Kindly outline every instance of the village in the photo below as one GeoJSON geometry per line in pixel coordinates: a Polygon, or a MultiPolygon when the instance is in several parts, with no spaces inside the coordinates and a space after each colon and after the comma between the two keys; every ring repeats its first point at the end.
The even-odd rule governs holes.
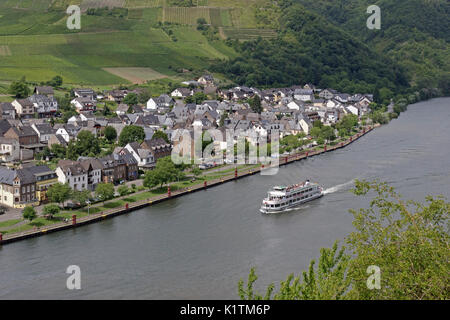
{"type": "MultiPolygon", "coordinates": [[[[280,134],[280,153],[287,154],[309,147],[326,144],[349,135],[367,120],[373,98],[372,94],[354,94],[340,93],[330,88],[320,89],[310,84],[285,88],[275,88],[263,90],[241,86],[225,89],[218,88],[212,75],[206,74],[198,79],[181,83],[179,88],[156,97],[150,97],[146,103],[138,103],[136,98],[141,93],[136,89],[99,92],[86,88],[72,90],[70,104],[77,113],[63,123],[54,90],[51,86],[36,86],[30,97],[0,104],[0,203],[4,212],[12,208],[18,209],[50,203],[47,193],[54,184],[65,184],[75,191],[95,192],[99,184],[119,185],[142,181],[146,172],[155,168],[159,159],[170,156],[173,150],[194,149],[194,140],[190,141],[188,146],[183,146],[185,133],[193,137],[196,130],[204,131],[214,129],[224,132],[228,130],[236,133],[250,131],[257,132],[257,139],[248,139],[249,145],[259,145],[262,138],[267,139],[275,129],[280,134]],[[67,149],[75,150],[76,143],[88,139],[88,145],[95,140],[108,141],[107,148],[101,148],[103,154],[94,153],[87,154],[72,152],[69,159],[67,149]],[[97,116],[97,105],[105,101],[117,103],[117,107],[109,117],[97,116]],[[139,128],[139,138],[131,133],[133,128],[139,128]],[[345,117],[350,124],[342,125],[345,117]]],[[[196,163],[195,168],[188,166],[187,171],[196,172],[198,167],[205,169],[218,165],[209,163],[196,163]]],[[[234,160],[227,165],[234,168],[234,160]]]]}

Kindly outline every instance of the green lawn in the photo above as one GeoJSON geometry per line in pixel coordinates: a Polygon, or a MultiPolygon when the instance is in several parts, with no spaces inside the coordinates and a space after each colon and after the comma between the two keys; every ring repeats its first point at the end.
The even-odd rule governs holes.
{"type": "Polygon", "coordinates": [[[3,228],[9,227],[14,225],[22,221],[21,219],[13,219],[15,220],[10,220],[2,222],[0,222],[0,229],[3,228]]]}

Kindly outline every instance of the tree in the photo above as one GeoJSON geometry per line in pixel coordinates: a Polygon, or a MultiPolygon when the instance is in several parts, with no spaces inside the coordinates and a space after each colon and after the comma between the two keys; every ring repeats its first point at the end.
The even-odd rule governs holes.
{"type": "Polygon", "coordinates": [[[151,97],[151,95],[149,91],[147,90],[143,90],[138,96],[138,102],[142,104],[144,104],[148,102],[148,101],[151,97]]]}
{"type": "Polygon", "coordinates": [[[130,126],[126,126],[122,131],[119,138],[119,145],[124,146],[131,142],[142,142],[145,138],[145,133],[143,128],[139,126],[131,125],[130,126]]]}
{"type": "Polygon", "coordinates": [[[192,172],[192,174],[196,177],[200,176],[202,174],[201,170],[197,167],[194,167],[191,172],[192,172]]]}
{"type": "Polygon", "coordinates": [[[197,30],[204,30],[208,28],[206,19],[202,17],[197,19],[197,30]]]}
{"type": "Polygon", "coordinates": [[[161,138],[165,140],[168,143],[170,143],[169,139],[167,135],[167,134],[160,130],[157,130],[152,137],[152,140],[155,139],[161,138]]]}
{"type": "Polygon", "coordinates": [[[385,113],[380,110],[373,112],[369,115],[371,119],[374,123],[385,124],[389,122],[389,118],[388,117],[385,113]]]}
{"type": "Polygon", "coordinates": [[[321,249],[318,268],[314,269],[314,261],[311,261],[309,270],[303,273],[303,279],[289,275],[286,281],[281,282],[280,290],[274,294],[274,284],[269,285],[264,296],[254,291],[253,286],[257,278],[253,268],[250,273],[246,287],[241,279],[238,285],[240,297],[244,299],[388,299],[396,300],[403,299],[437,299],[448,300],[450,296],[450,285],[448,281],[450,254],[448,248],[450,240],[449,229],[449,220],[450,204],[441,196],[435,197],[427,196],[425,205],[411,200],[405,201],[389,184],[377,182],[356,181],[353,194],[366,197],[369,193],[373,196],[369,208],[350,210],[354,218],[353,224],[356,229],[345,240],[349,248],[342,247],[339,251],[337,242],[331,249],[321,249]],[[379,290],[372,290],[368,287],[370,266],[376,266],[381,273],[379,290]]]}
{"type": "Polygon", "coordinates": [[[330,126],[323,126],[321,129],[320,137],[321,137],[326,140],[329,141],[335,140],[336,136],[335,138],[334,129],[330,126]]]}
{"type": "Polygon", "coordinates": [[[390,100],[393,96],[393,92],[388,88],[381,88],[379,91],[379,98],[381,102],[381,103],[386,104],[386,105],[390,103],[390,100]]]}
{"type": "Polygon", "coordinates": [[[49,205],[44,206],[43,210],[43,214],[46,215],[50,216],[50,218],[51,218],[55,217],[53,216],[59,213],[60,209],[57,205],[51,204],[49,205]]]}
{"type": "Polygon", "coordinates": [[[111,142],[115,141],[117,137],[117,132],[115,128],[111,126],[107,126],[104,131],[104,134],[107,140],[111,142]]]}
{"type": "Polygon", "coordinates": [[[358,118],[357,116],[352,114],[347,114],[349,115],[346,115],[340,120],[336,126],[340,133],[341,137],[344,136],[341,134],[350,135],[351,131],[354,127],[358,125],[358,118]]]}
{"type": "Polygon", "coordinates": [[[202,103],[208,98],[207,95],[202,92],[197,92],[192,96],[188,96],[185,100],[186,103],[193,103],[200,104],[202,103]]]}
{"type": "Polygon", "coordinates": [[[112,113],[109,107],[105,104],[102,111],[102,115],[105,116],[111,115],[112,113]]]}
{"type": "Polygon", "coordinates": [[[59,144],[52,144],[50,148],[50,152],[58,158],[64,158],[66,155],[66,148],[63,146],[59,144]]]}
{"type": "Polygon", "coordinates": [[[123,100],[123,103],[131,106],[133,105],[137,105],[138,103],[138,95],[132,92],[130,93],[128,93],[123,100]]]}
{"type": "Polygon", "coordinates": [[[120,195],[120,196],[124,196],[128,194],[129,193],[129,189],[127,185],[122,185],[118,187],[118,190],[117,190],[120,195]]]}
{"type": "Polygon", "coordinates": [[[323,123],[319,120],[315,120],[313,123],[313,127],[323,128],[321,127],[323,127],[323,123]]]}
{"type": "Polygon", "coordinates": [[[13,94],[16,98],[25,98],[29,96],[30,92],[30,90],[26,82],[26,81],[25,77],[23,77],[18,81],[13,81],[11,84],[9,88],[9,93],[13,94]]]}
{"type": "Polygon", "coordinates": [[[249,104],[253,112],[261,114],[259,113],[261,113],[263,109],[262,110],[261,100],[259,96],[258,95],[254,95],[254,97],[250,99],[249,100],[249,104]]]}
{"type": "Polygon", "coordinates": [[[100,183],[96,186],[95,190],[95,194],[99,197],[100,200],[104,202],[105,201],[113,198],[114,196],[114,188],[113,184],[109,183],[100,183]]]}
{"type": "Polygon", "coordinates": [[[37,215],[36,216],[36,212],[33,206],[28,206],[24,208],[22,212],[23,218],[28,220],[31,221],[35,219],[37,215]]]}
{"type": "Polygon", "coordinates": [[[158,185],[162,186],[166,183],[171,182],[181,177],[180,176],[179,169],[176,168],[170,157],[165,157],[158,159],[155,169],[146,172],[144,179],[144,186],[148,188],[152,188],[158,185]]]}
{"type": "Polygon", "coordinates": [[[58,75],[54,77],[53,76],[52,80],[48,81],[47,84],[53,87],[60,87],[63,83],[63,78],[60,76],[58,75]]]}
{"type": "Polygon", "coordinates": [[[79,156],[89,156],[91,155],[95,156],[99,155],[101,150],[99,142],[91,132],[86,130],[79,131],[76,141],[70,141],[67,150],[67,157],[73,160],[77,160],[79,156]]]}
{"type": "Polygon", "coordinates": [[[310,136],[314,138],[319,138],[321,134],[321,129],[318,127],[313,127],[310,131],[310,136]]]}
{"type": "Polygon", "coordinates": [[[50,186],[47,192],[47,196],[51,202],[59,203],[59,204],[63,205],[65,201],[69,200],[72,194],[72,189],[66,184],[57,183],[51,186],[50,186]]]}
{"type": "Polygon", "coordinates": [[[143,186],[150,189],[155,187],[160,184],[161,178],[160,180],[159,174],[160,176],[160,171],[155,169],[154,170],[148,171],[145,172],[144,180],[143,182],[143,186]]]}
{"type": "Polygon", "coordinates": [[[81,190],[83,191],[74,190],[71,196],[71,199],[76,201],[77,202],[82,206],[85,206],[87,202],[91,196],[91,192],[88,190],[81,190]]]}

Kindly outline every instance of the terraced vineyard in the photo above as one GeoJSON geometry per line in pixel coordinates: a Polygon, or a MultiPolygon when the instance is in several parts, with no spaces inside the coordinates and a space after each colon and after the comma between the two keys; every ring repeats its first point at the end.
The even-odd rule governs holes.
{"type": "Polygon", "coordinates": [[[147,8],[162,7],[164,6],[165,2],[164,0],[125,0],[125,7],[130,8],[147,8]]]}
{"type": "Polygon", "coordinates": [[[195,7],[167,7],[163,9],[163,13],[162,22],[169,22],[190,25],[196,25],[199,18],[204,18],[209,25],[211,22],[210,12],[209,8],[195,7]]]}
{"type": "Polygon", "coordinates": [[[124,7],[125,3],[125,0],[83,0],[81,3],[81,8],[83,12],[89,8],[102,8],[107,7],[112,8],[116,7],[120,8],[124,7]]]}
{"type": "Polygon", "coordinates": [[[176,69],[204,69],[209,60],[235,58],[238,54],[223,42],[217,41],[209,42],[196,28],[198,18],[204,18],[208,24],[220,28],[221,38],[231,37],[246,40],[260,36],[267,38],[275,36],[274,31],[254,29],[253,5],[268,0],[199,0],[198,7],[170,7],[170,0],[0,0],[0,81],[11,81],[25,76],[29,81],[46,81],[56,75],[61,75],[66,83],[104,85],[126,83],[127,81],[138,82],[157,78],[178,76],[176,69]],[[108,7],[128,7],[128,15],[124,17],[105,15],[82,15],[81,31],[70,30],[66,27],[67,15],[64,11],[72,4],[79,5],[84,12],[89,8],[108,7]],[[169,37],[157,22],[173,22],[181,26],[169,26],[174,37],[169,37]]]}
{"type": "Polygon", "coordinates": [[[275,30],[267,29],[256,29],[250,28],[246,29],[240,28],[223,28],[223,32],[225,36],[232,39],[236,39],[244,41],[253,40],[258,38],[259,37],[266,39],[274,38],[278,35],[277,34],[275,30]]]}

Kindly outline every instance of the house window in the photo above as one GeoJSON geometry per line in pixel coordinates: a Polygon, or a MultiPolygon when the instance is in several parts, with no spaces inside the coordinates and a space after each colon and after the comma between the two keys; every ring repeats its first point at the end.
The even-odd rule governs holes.
{"type": "Polygon", "coordinates": [[[25,193],[26,188],[24,187],[22,187],[22,193],[25,193]]]}

